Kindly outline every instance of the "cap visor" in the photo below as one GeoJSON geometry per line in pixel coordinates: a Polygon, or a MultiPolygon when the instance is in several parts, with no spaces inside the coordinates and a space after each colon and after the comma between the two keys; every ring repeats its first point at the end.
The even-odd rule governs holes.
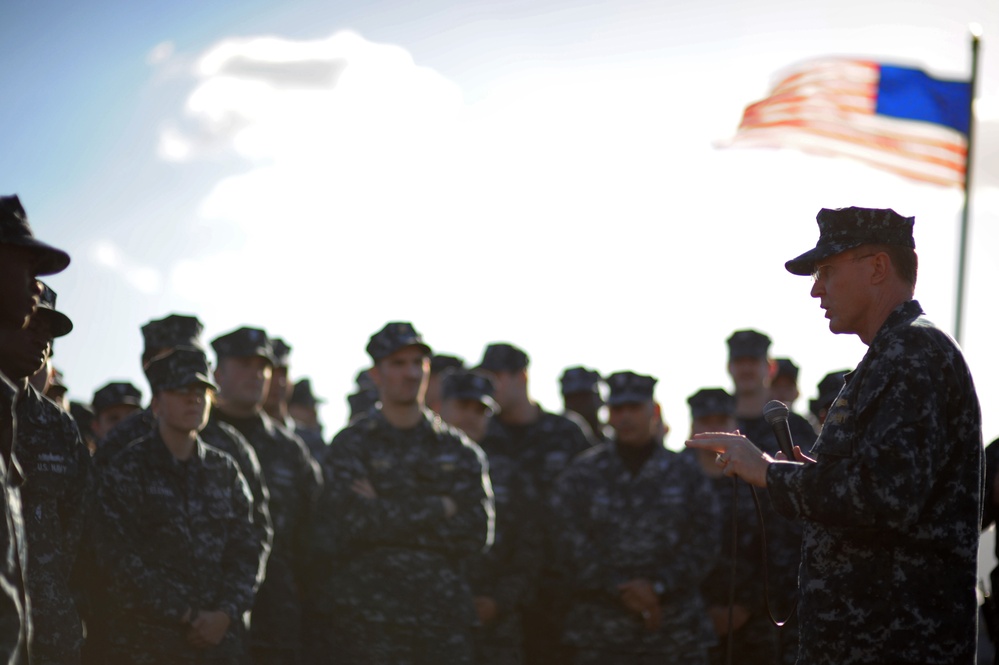
{"type": "Polygon", "coordinates": [[[51,246],[34,238],[27,238],[13,243],[22,246],[32,251],[36,258],[36,276],[43,276],[56,274],[63,271],[70,264],[70,256],[64,251],[51,246]]]}

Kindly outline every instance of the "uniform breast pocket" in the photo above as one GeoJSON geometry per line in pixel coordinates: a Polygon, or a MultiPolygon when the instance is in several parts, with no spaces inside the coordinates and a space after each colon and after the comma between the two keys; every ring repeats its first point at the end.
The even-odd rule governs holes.
{"type": "Polygon", "coordinates": [[[843,458],[851,457],[854,453],[857,425],[854,411],[846,396],[840,395],[833,404],[828,413],[820,434],[811,451],[813,455],[826,455],[843,458]]]}

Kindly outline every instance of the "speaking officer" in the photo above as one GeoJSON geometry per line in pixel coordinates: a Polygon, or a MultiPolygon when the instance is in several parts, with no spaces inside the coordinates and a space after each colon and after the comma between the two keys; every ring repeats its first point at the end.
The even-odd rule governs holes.
{"type": "Polygon", "coordinates": [[[574,665],[642,665],[667,662],[677,665],[706,665],[713,636],[699,587],[713,565],[719,546],[719,509],[707,478],[700,473],[690,456],[682,456],[665,449],[659,431],[662,416],[653,396],[655,378],[629,372],[618,372],[609,376],[609,422],[614,431],[613,441],[595,446],[576,458],[557,480],[551,496],[555,522],[558,559],[567,572],[571,599],[562,637],[575,650],[574,665]]]}
{"type": "Polygon", "coordinates": [[[815,248],[785,263],[789,273],[813,276],[812,297],[818,298],[833,334],[856,334],[869,348],[831,407],[810,460],[797,451],[797,462],[777,462],[738,435],[708,434],[694,437],[687,445],[715,450],[727,475],[737,475],[757,486],[766,487],[777,510],[804,523],[799,606],[800,632],[799,663],[841,665],[876,663],[974,663],[976,646],[976,568],[982,500],[983,455],[980,410],[971,374],[956,343],[922,316],[922,309],[913,298],[917,264],[912,231],[914,221],[891,210],[854,208],[819,211],[820,238],[815,248]]]}

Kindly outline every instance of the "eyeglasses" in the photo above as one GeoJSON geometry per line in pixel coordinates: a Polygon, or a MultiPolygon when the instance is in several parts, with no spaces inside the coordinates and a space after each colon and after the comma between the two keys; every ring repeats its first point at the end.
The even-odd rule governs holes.
{"type": "Polygon", "coordinates": [[[812,278],[814,282],[827,278],[830,269],[837,265],[850,262],[854,262],[862,259],[869,258],[877,254],[869,254],[856,257],[835,263],[824,264],[815,266],[811,274],[812,278]]]}

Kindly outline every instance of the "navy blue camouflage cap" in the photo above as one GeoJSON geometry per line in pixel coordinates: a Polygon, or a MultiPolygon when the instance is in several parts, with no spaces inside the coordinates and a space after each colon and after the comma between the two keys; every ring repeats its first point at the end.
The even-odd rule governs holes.
{"type": "Polygon", "coordinates": [[[868,244],[897,245],[915,249],[913,234],[914,217],[904,217],[890,209],[872,209],[856,207],[836,209],[821,209],[816,217],[820,233],[816,247],[785,263],[785,268],[791,273],[797,275],[809,275],[813,272],[816,262],[853,248],[868,244]]]}
{"type": "Polygon", "coordinates": [[[529,366],[529,358],[526,352],[508,343],[495,343],[487,345],[478,369],[494,372],[514,372],[522,370],[529,366]]]}
{"type": "Polygon", "coordinates": [[[422,337],[409,322],[389,322],[379,331],[372,335],[366,348],[367,352],[375,362],[377,362],[403,348],[411,346],[419,347],[428,355],[432,354],[431,348],[424,342],[422,337]]]}
{"type": "Polygon", "coordinates": [[[35,238],[28,221],[27,215],[19,199],[16,195],[0,196],[0,243],[22,247],[31,251],[35,257],[36,275],[49,275],[58,273],[64,270],[70,263],[70,257],[66,252],[51,246],[35,238]]]}
{"type": "Polygon", "coordinates": [[[796,383],[798,378],[799,368],[790,358],[776,358],[776,372],[775,377],[786,377],[796,383]]]}
{"type": "Polygon", "coordinates": [[[153,393],[156,394],[164,390],[175,390],[185,388],[194,384],[199,384],[217,392],[219,387],[210,380],[210,365],[206,354],[202,350],[190,347],[179,347],[161,355],[152,360],[145,368],[145,372],[153,393]]]}
{"type": "Polygon", "coordinates": [[[744,357],[763,358],[767,358],[771,340],[768,336],[755,330],[750,329],[736,331],[728,338],[727,342],[729,349],[729,358],[734,359],[744,357]]]}
{"type": "Polygon", "coordinates": [[[142,407],[142,396],[141,391],[129,382],[109,382],[95,392],[91,404],[95,415],[99,415],[102,411],[112,406],[121,405],[130,405],[138,407],[142,407]]]}
{"type": "Polygon", "coordinates": [[[430,369],[431,375],[441,373],[449,369],[464,369],[464,360],[456,356],[444,354],[434,354],[431,358],[430,369]]]}
{"type": "Polygon", "coordinates": [[[609,390],[608,405],[612,406],[624,404],[645,402],[653,399],[654,390],[657,380],[653,377],[639,374],[629,371],[612,373],[606,380],[609,390]]]}
{"type": "Polygon", "coordinates": [[[584,393],[594,393],[599,395],[599,385],[602,379],[598,372],[581,366],[566,368],[560,378],[561,389],[562,395],[568,395],[584,393]]]}
{"type": "Polygon", "coordinates": [[[93,409],[89,406],[78,401],[70,401],[70,414],[76,423],[81,433],[85,433],[91,431],[91,424],[95,417],[93,409]]]}
{"type": "Polygon", "coordinates": [[[243,327],[213,339],[211,344],[219,359],[227,357],[263,357],[273,365],[275,361],[270,340],[264,330],[256,328],[243,327]]]}
{"type": "Polygon", "coordinates": [[[288,367],[290,363],[290,355],[292,348],[281,338],[270,338],[274,363],[275,367],[288,367]]]}
{"type": "Polygon", "coordinates": [[[818,393],[818,397],[810,400],[810,411],[817,419],[820,415],[820,411],[829,408],[845,384],[844,376],[850,371],[845,369],[828,373],[819,383],[817,387],[818,393]]]}
{"type": "Polygon", "coordinates": [[[478,401],[495,414],[500,410],[493,398],[494,388],[492,381],[486,376],[468,370],[451,368],[442,375],[441,392],[441,399],[445,401],[451,399],[460,399],[478,401]]]}
{"type": "Polygon", "coordinates": [[[355,382],[359,391],[372,390],[377,391],[377,387],[367,369],[359,371],[355,378],[355,382]]]}
{"type": "Polygon", "coordinates": [[[163,318],[147,322],[141,329],[146,353],[157,351],[163,349],[170,349],[180,347],[190,347],[205,350],[200,338],[203,331],[203,325],[197,317],[189,315],[171,314],[163,318]]]}
{"type": "Polygon", "coordinates": [[[722,388],[704,388],[691,395],[687,400],[693,419],[716,415],[735,416],[735,398],[722,388]]]}
{"type": "Polygon", "coordinates": [[[293,387],[292,394],[289,400],[289,404],[295,404],[312,407],[325,401],[315,395],[312,388],[310,379],[304,378],[295,383],[293,387]]]}
{"type": "Polygon", "coordinates": [[[352,420],[357,416],[368,411],[378,403],[379,397],[377,390],[366,389],[356,392],[347,396],[349,411],[349,419],[352,420]]]}
{"type": "Polygon", "coordinates": [[[64,336],[70,333],[73,329],[73,323],[65,314],[56,310],[56,304],[57,294],[46,284],[39,280],[39,284],[43,287],[42,292],[35,315],[48,321],[52,338],[56,338],[64,336]]]}

